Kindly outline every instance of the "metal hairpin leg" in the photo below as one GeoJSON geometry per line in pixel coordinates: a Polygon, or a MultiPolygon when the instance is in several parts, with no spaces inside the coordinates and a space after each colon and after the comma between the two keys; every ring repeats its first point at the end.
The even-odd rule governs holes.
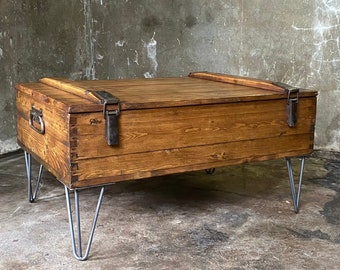
{"type": "Polygon", "coordinates": [[[205,172],[210,175],[211,175],[215,172],[215,168],[208,168],[210,169],[205,169],[205,172]]]}
{"type": "Polygon", "coordinates": [[[292,198],[294,206],[294,209],[295,213],[298,213],[299,209],[299,204],[301,191],[301,187],[303,175],[304,165],[305,161],[305,157],[301,157],[301,161],[300,170],[299,180],[297,190],[296,189],[294,179],[293,171],[290,158],[286,158],[286,160],[288,172],[290,184],[292,194],[292,198]]]}
{"type": "Polygon", "coordinates": [[[25,151],[24,153],[25,155],[26,168],[28,184],[28,196],[29,202],[34,202],[37,196],[38,190],[39,192],[41,178],[43,170],[43,165],[40,165],[38,173],[36,180],[35,188],[33,193],[32,183],[31,166],[31,154],[25,151]]]}
{"type": "Polygon", "coordinates": [[[74,190],[75,208],[75,212],[77,232],[77,236],[78,244],[76,244],[76,241],[73,222],[71,205],[70,200],[70,192],[66,185],[65,188],[66,199],[68,214],[69,222],[71,237],[73,253],[76,259],[82,261],[86,260],[88,258],[91,246],[95,228],[97,222],[101,204],[104,192],[104,185],[101,189],[96,209],[95,214],[90,232],[86,249],[85,253],[83,256],[82,247],[81,231],[80,222],[79,200],[78,191],[77,189],[74,190]]]}

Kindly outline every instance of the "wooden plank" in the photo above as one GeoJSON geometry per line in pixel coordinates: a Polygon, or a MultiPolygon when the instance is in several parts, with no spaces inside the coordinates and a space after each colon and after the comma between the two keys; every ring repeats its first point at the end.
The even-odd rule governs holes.
{"type": "Polygon", "coordinates": [[[270,81],[266,80],[261,80],[253,78],[248,78],[239,76],[223,74],[218,73],[202,72],[193,72],[189,74],[189,77],[203,79],[213,81],[233,84],[247,86],[254,87],[262,89],[284,93],[284,89],[270,81]]]}
{"type": "Polygon", "coordinates": [[[21,84],[17,84],[16,89],[21,92],[26,94],[27,96],[32,102],[39,101],[55,107],[66,112],[78,113],[79,112],[85,112],[102,111],[104,107],[100,104],[94,103],[90,101],[68,92],[62,91],[48,85],[40,83],[25,83],[21,84]]]}
{"type": "MultiPolygon", "coordinates": [[[[45,91],[45,89],[54,89],[47,94],[52,98],[56,98],[56,102],[60,102],[69,107],[69,112],[74,113],[96,111],[100,111],[103,107],[97,102],[85,102],[87,98],[91,99],[90,91],[104,90],[119,98],[122,110],[170,107],[209,104],[228,103],[235,102],[274,99],[282,99],[287,98],[281,93],[267,91],[259,88],[220,82],[188,77],[183,78],[169,78],[147,79],[123,80],[76,81],[70,81],[61,79],[60,81],[48,78],[41,79],[42,81],[61,88],[61,90],[42,83],[35,85],[31,83],[18,85],[17,87],[29,92],[28,88],[34,89],[38,92],[45,91]],[[64,93],[60,96],[56,96],[58,93],[64,93]],[[80,99],[74,99],[78,95],[80,99]],[[73,97],[68,100],[67,96],[73,97]]],[[[301,92],[300,97],[316,95],[316,92],[301,92]]]]}
{"type": "Polygon", "coordinates": [[[313,146],[313,139],[310,134],[301,134],[301,135],[267,138],[263,139],[234,142],[219,144],[198,146],[185,148],[167,150],[167,149],[151,152],[140,153],[118,156],[112,156],[93,159],[80,160],[77,165],[78,170],[74,171],[74,176],[77,176],[77,181],[72,182],[72,187],[77,187],[92,186],[120,181],[130,180],[167,174],[207,168],[238,164],[249,162],[301,155],[305,155],[311,153],[313,146]]]}
{"type": "Polygon", "coordinates": [[[37,156],[46,169],[52,173],[67,186],[70,182],[71,176],[71,172],[69,158],[69,148],[59,141],[55,139],[52,135],[43,135],[31,131],[33,130],[26,125],[25,126],[26,120],[18,116],[18,142],[20,146],[21,146],[29,152],[37,156]]]}
{"type": "MultiPolygon", "coordinates": [[[[281,92],[268,91],[260,88],[246,86],[227,83],[223,83],[201,79],[188,77],[182,78],[140,79],[131,80],[132,82],[128,80],[90,81],[76,81],[72,83],[78,87],[93,89],[94,91],[104,89],[120,99],[122,110],[133,109],[137,109],[186,106],[193,105],[208,104],[229,103],[247,101],[275,99],[287,99],[286,95],[281,92]]],[[[299,97],[316,96],[316,91],[302,91],[299,97]]]]}
{"type": "Polygon", "coordinates": [[[86,99],[95,103],[101,103],[101,102],[93,93],[93,92],[85,88],[78,87],[73,84],[73,81],[61,78],[43,78],[39,80],[42,83],[56,88],[80,97],[86,99]]]}
{"type": "Polygon", "coordinates": [[[105,140],[105,122],[101,113],[72,115],[75,119],[71,128],[74,139],[77,143],[77,159],[95,158],[104,156],[121,155],[132,153],[153,151],[163,149],[170,149],[186,147],[197,145],[210,144],[280,136],[285,136],[313,132],[315,109],[315,98],[303,98],[299,104],[299,119],[297,128],[289,128],[286,122],[286,100],[276,100],[264,102],[253,102],[226,104],[193,106],[174,108],[153,109],[134,111],[123,111],[120,116],[119,123],[120,142],[118,146],[112,147],[108,146],[105,140]]]}
{"type": "Polygon", "coordinates": [[[45,122],[45,127],[47,130],[51,128],[51,130],[56,130],[58,134],[63,134],[62,137],[65,138],[65,133],[69,132],[69,127],[68,122],[64,120],[67,114],[64,110],[57,109],[58,107],[53,106],[49,103],[42,102],[38,100],[31,99],[26,95],[20,92],[16,96],[16,101],[19,105],[17,109],[17,114],[21,115],[22,118],[26,120],[28,125],[30,115],[30,111],[33,105],[37,110],[42,109],[43,114],[43,118],[45,122]]]}
{"type": "Polygon", "coordinates": [[[17,94],[17,135],[18,143],[41,160],[46,168],[59,178],[57,179],[62,179],[66,184],[70,183],[70,153],[68,114],[61,110],[46,103],[32,99],[22,92],[18,91],[17,94]],[[45,126],[45,134],[41,134],[32,129],[29,124],[29,114],[32,104],[38,109],[42,109],[45,126]]]}

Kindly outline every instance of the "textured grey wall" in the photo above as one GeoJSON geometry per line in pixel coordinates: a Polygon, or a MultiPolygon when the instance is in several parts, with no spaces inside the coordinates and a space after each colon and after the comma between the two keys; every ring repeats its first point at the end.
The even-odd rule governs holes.
{"type": "Polygon", "coordinates": [[[114,0],[73,0],[33,0],[11,1],[0,1],[0,154],[17,149],[15,127],[14,84],[21,81],[33,81],[45,76],[59,76],[75,79],[97,79],[174,76],[186,76],[189,72],[205,70],[215,72],[220,72],[285,82],[300,87],[319,90],[316,138],[316,148],[326,150],[340,151],[340,116],[339,112],[340,94],[340,1],[319,0],[312,1],[242,0],[114,0]]]}

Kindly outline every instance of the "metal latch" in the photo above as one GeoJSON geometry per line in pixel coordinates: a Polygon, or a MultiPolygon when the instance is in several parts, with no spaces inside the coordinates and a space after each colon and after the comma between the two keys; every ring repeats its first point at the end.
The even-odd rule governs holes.
{"type": "Polygon", "coordinates": [[[289,127],[295,127],[297,124],[298,117],[297,113],[298,109],[299,93],[299,88],[294,87],[284,83],[278,82],[273,83],[283,88],[287,94],[287,103],[286,107],[287,113],[287,123],[289,127]]]}
{"type": "Polygon", "coordinates": [[[120,113],[120,102],[118,98],[112,95],[112,94],[105,91],[93,91],[93,94],[100,99],[102,104],[103,104],[103,115],[106,121],[105,122],[105,132],[106,140],[108,145],[118,145],[119,141],[118,118],[118,117],[120,113]],[[108,111],[108,106],[110,106],[109,110],[108,111]],[[113,109],[110,107],[114,107],[114,109],[113,109]]]}

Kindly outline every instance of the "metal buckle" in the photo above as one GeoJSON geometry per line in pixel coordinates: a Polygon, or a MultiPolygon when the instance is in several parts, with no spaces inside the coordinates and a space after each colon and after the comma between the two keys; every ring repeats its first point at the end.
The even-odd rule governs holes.
{"type": "Polygon", "coordinates": [[[292,90],[288,90],[287,99],[287,123],[289,127],[294,127],[297,125],[298,115],[297,115],[299,96],[299,89],[294,89],[292,90]],[[295,95],[294,96],[294,97],[291,96],[295,95]]]}
{"type": "Polygon", "coordinates": [[[287,113],[287,123],[289,127],[294,127],[297,125],[298,115],[297,115],[299,96],[299,88],[297,88],[287,84],[279,82],[275,82],[274,84],[284,89],[284,90],[287,94],[287,103],[286,107],[287,113]]]}
{"type": "Polygon", "coordinates": [[[106,117],[107,113],[112,114],[114,114],[118,116],[120,113],[120,106],[119,101],[116,103],[112,103],[105,101],[103,104],[103,114],[104,118],[106,117]],[[113,110],[107,110],[107,105],[116,105],[117,107],[117,109],[113,110]]]}
{"type": "Polygon", "coordinates": [[[94,95],[99,98],[101,102],[103,105],[103,115],[106,120],[105,123],[106,136],[106,140],[108,145],[118,145],[119,140],[118,123],[118,117],[120,113],[120,102],[118,98],[114,96],[110,93],[103,91],[99,90],[101,91],[93,91],[94,95]],[[107,110],[107,105],[113,105],[117,108],[113,110],[107,110]]]}

